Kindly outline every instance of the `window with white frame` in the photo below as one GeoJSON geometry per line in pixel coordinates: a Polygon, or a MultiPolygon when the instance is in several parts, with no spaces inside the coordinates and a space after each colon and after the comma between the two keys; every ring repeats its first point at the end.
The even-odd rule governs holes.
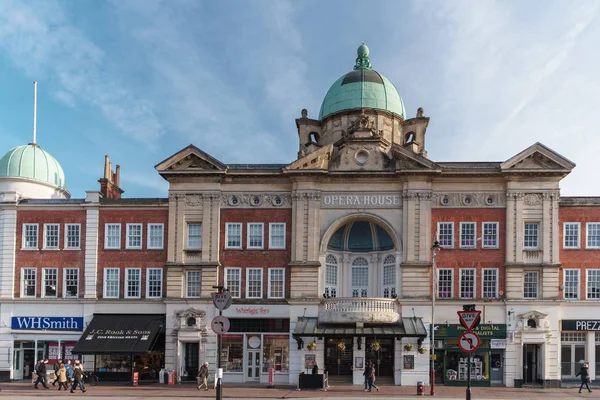
{"type": "Polygon", "coordinates": [[[44,249],[59,249],[59,238],[60,224],[44,224],[44,249]]]}
{"type": "Polygon", "coordinates": [[[226,223],[226,247],[224,248],[231,249],[242,249],[242,238],[241,240],[242,232],[242,223],[226,223]]]}
{"type": "Polygon", "coordinates": [[[600,223],[595,222],[593,223],[587,223],[586,226],[587,235],[586,248],[600,248],[600,223]]]}
{"type": "Polygon", "coordinates": [[[566,249],[576,249],[580,247],[580,223],[566,222],[563,225],[563,247],[566,249]]]}
{"type": "Polygon", "coordinates": [[[383,298],[396,298],[396,259],[395,255],[388,255],[384,258],[383,267],[383,275],[382,279],[383,289],[383,298]]]}
{"type": "Polygon", "coordinates": [[[476,222],[460,222],[460,248],[476,248],[476,222]]]}
{"type": "Polygon", "coordinates": [[[595,300],[600,299],[600,269],[587,269],[587,299],[591,299],[595,300]]]}
{"type": "Polygon", "coordinates": [[[248,239],[247,248],[252,249],[263,249],[263,237],[264,223],[248,223],[248,239]]]}
{"type": "Polygon", "coordinates": [[[163,249],[164,245],[164,224],[160,223],[152,223],[148,225],[148,232],[147,245],[148,249],[163,249]]]}
{"type": "Polygon", "coordinates": [[[445,269],[441,268],[443,269],[438,269],[438,298],[443,299],[448,299],[453,297],[453,269],[445,269]]]}
{"type": "Polygon", "coordinates": [[[535,222],[528,222],[524,224],[524,247],[531,249],[537,249],[539,245],[539,223],[535,222]]]}
{"type": "Polygon", "coordinates": [[[23,249],[38,249],[38,224],[23,224],[23,249]]]}
{"type": "Polygon", "coordinates": [[[187,249],[201,249],[202,243],[202,223],[188,223],[187,225],[188,231],[187,249]]]}
{"type": "Polygon", "coordinates": [[[142,224],[129,224],[129,222],[126,226],[126,238],[127,236],[126,245],[126,249],[142,249],[142,224]]]}
{"type": "Polygon", "coordinates": [[[107,223],[105,226],[105,249],[120,249],[121,243],[121,224],[107,223]]]}
{"type": "Polygon", "coordinates": [[[498,297],[498,268],[484,268],[482,271],[482,297],[485,299],[494,299],[498,297]]]}
{"type": "Polygon", "coordinates": [[[36,297],[36,269],[32,268],[22,268],[22,284],[21,297],[36,297]]]}
{"type": "Polygon", "coordinates": [[[475,269],[469,268],[467,269],[460,269],[460,297],[464,299],[471,299],[475,298],[475,269]]]}
{"type": "Polygon", "coordinates": [[[333,298],[337,297],[338,287],[338,266],[337,259],[334,255],[328,254],[326,257],[325,280],[325,297],[329,298],[333,298]]]}
{"type": "Polygon", "coordinates": [[[125,298],[141,298],[141,269],[137,268],[125,268],[125,298]]]}
{"type": "Polygon", "coordinates": [[[81,233],[81,224],[65,224],[65,249],[80,249],[81,233]]]}
{"type": "Polygon", "coordinates": [[[241,268],[225,268],[225,286],[229,291],[229,292],[233,298],[241,298],[241,268]]]}
{"type": "Polygon", "coordinates": [[[285,231],[286,223],[269,223],[269,249],[285,249],[285,231]]]}
{"type": "Polygon", "coordinates": [[[64,277],[64,298],[75,298],[79,297],[79,268],[65,268],[63,273],[64,277]]]}
{"type": "Polygon", "coordinates": [[[263,294],[262,285],[262,272],[263,272],[262,268],[248,268],[246,271],[247,276],[246,293],[246,298],[262,298],[262,292],[263,294]]]}
{"type": "Polygon", "coordinates": [[[43,286],[42,297],[57,297],[58,272],[58,269],[54,268],[43,268],[43,286]]]}
{"type": "Polygon", "coordinates": [[[580,273],[579,269],[564,269],[564,299],[579,299],[579,293],[580,283],[579,285],[580,277],[580,273]]]}
{"type": "Polygon", "coordinates": [[[524,273],[524,299],[537,299],[539,295],[538,291],[539,287],[539,275],[537,271],[528,271],[524,273]]]}
{"type": "Polygon", "coordinates": [[[120,268],[104,268],[104,285],[103,298],[119,298],[120,274],[120,268]]]}
{"type": "Polygon", "coordinates": [[[281,299],[285,297],[285,268],[269,268],[268,273],[269,271],[268,292],[268,298],[281,299]]]}
{"type": "Polygon", "coordinates": [[[498,239],[499,222],[483,222],[483,241],[482,248],[499,248],[498,239]]]}
{"type": "Polygon", "coordinates": [[[199,298],[201,294],[201,271],[197,270],[190,270],[186,272],[186,297],[191,298],[199,298]]]}
{"type": "Polygon", "coordinates": [[[162,298],[163,274],[162,268],[148,268],[146,271],[147,288],[146,289],[146,298],[162,298]]]}
{"type": "Polygon", "coordinates": [[[454,222],[438,222],[438,239],[440,246],[445,247],[453,247],[453,233],[454,222]]]}
{"type": "Polygon", "coordinates": [[[369,277],[369,264],[366,258],[362,257],[358,257],[352,261],[351,278],[351,283],[352,297],[368,297],[369,277]]]}

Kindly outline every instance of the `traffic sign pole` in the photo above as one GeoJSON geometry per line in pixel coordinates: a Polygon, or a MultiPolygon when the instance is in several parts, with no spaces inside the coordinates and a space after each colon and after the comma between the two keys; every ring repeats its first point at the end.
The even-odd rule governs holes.
{"type": "MultiPolygon", "coordinates": [[[[229,292],[225,290],[224,286],[213,286],[214,289],[217,289],[217,293],[213,293],[213,302],[215,306],[219,311],[219,317],[222,317],[222,311],[227,308],[231,305],[231,296],[229,292]]],[[[221,368],[222,368],[221,363],[222,341],[221,334],[217,334],[217,371],[216,394],[216,400],[222,400],[222,382],[221,375],[222,377],[221,368]]]]}

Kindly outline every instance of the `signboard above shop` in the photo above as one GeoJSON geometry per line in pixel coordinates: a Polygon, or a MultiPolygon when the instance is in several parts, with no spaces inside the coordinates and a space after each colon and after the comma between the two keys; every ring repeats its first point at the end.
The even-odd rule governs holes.
{"type": "MultiPolygon", "coordinates": [[[[480,340],[485,340],[493,338],[502,339],[506,339],[506,324],[481,324],[474,329],[472,331],[482,338],[480,340]]],[[[435,324],[435,339],[458,339],[460,335],[467,330],[459,324],[435,324]]]]}
{"type": "Polygon", "coordinates": [[[12,317],[11,324],[11,329],[16,330],[41,330],[64,331],[83,331],[84,326],[82,317],[52,317],[30,316],[23,317],[12,317]]]}
{"type": "Polygon", "coordinates": [[[588,320],[583,319],[579,320],[562,320],[562,331],[600,331],[600,320],[588,320]]]}

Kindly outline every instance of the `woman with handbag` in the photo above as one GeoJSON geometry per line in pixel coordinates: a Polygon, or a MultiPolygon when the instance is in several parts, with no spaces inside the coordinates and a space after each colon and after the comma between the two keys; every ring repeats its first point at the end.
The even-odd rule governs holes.
{"type": "Polygon", "coordinates": [[[580,376],[581,378],[581,385],[579,389],[580,394],[584,385],[584,384],[590,393],[592,392],[589,387],[588,383],[590,383],[590,379],[588,371],[589,364],[588,363],[584,363],[581,367],[579,373],[575,376],[580,376]]]}

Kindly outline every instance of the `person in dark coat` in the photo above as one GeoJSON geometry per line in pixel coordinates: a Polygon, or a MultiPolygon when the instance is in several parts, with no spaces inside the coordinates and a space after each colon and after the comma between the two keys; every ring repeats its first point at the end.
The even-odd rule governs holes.
{"type": "Polygon", "coordinates": [[[369,386],[368,381],[368,377],[370,373],[369,371],[370,367],[370,361],[366,361],[365,366],[365,371],[363,372],[364,380],[364,387],[365,385],[364,391],[368,391],[369,386]]]}
{"type": "Polygon", "coordinates": [[[375,384],[375,371],[374,364],[371,363],[369,369],[369,374],[365,375],[368,377],[368,383],[369,387],[368,391],[371,392],[372,390],[372,388],[374,388],[378,391],[379,390],[377,386],[375,384]]]}
{"type": "Polygon", "coordinates": [[[579,393],[581,393],[584,384],[590,393],[592,392],[589,387],[588,382],[589,384],[589,378],[588,367],[589,367],[588,363],[584,363],[581,367],[579,373],[575,376],[580,376],[581,378],[581,385],[579,389],[579,393]]]}
{"type": "Polygon", "coordinates": [[[49,385],[48,387],[46,379],[47,370],[46,365],[47,360],[46,359],[42,359],[38,364],[36,370],[37,375],[37,379],[35,383],[34,384],[34,388],[38,390],[38,384],[41,382],[45,389],[49,389],[49,385]]]}
{"type": "Polygon", "coordinates": [[[318,373],[318,365],[315,363],[312,368],[312,373],[313,375],[317,375],[318,373]]]}
{"type": "Polygon", "coordinates": [[[55,386],[56,382],[60,381],[58,379],[58,378],[57,374],[59,369],[60,369],[60,365],[64,362],[60,358],[56,364],[54,364],[54,368],[55,378],[53,382],[52,383],[53,386],[55,386]]]}
{"type": "Polygon", "coordinates": [[[87,391],[86,390],[83,385],[83,371],[78,361],[77,361],[75,366],[73,369],[73,382],[71,388],[70,393],[74,393],[75,388],[79,385],[80,390],[85,393],[87,391]]]}
{"type": "Polygon", "coordinates": [[[197,389],[200,390],[204,385],[205,389],[205,391],[209,390],[207,383],[208,377],[208,369],[209,363],[205,362],[203,366],[200,369],[198,373],[197,380],[198,384],[197,389]]]}

